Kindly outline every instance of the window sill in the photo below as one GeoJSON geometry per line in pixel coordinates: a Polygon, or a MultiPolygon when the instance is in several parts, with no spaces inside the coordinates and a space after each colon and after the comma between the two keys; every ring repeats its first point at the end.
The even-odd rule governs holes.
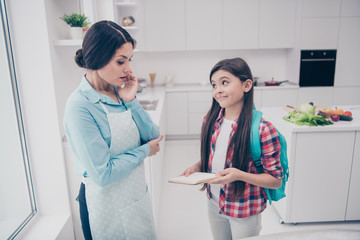
{"type": "Polygon", "coordinates": [[[55,239],[70,239],[68,240],[74,239],[74,235],[72,223],[71,215],[59,215],[43,216],[39,215],[34,217],[24,228],[15,239],[29,240],[36,239],[50,239],[48,240],[55,239]]]}

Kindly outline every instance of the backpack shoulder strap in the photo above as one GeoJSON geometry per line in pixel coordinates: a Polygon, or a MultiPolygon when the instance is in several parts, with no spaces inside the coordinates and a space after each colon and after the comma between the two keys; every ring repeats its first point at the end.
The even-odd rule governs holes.
{"type": "MultiPolygon", "coordinates": [[[[251,133],[250,144],[250,152],[253,159],[258,173],[262,173],[263,169],[262,164],[260,159],[261,157],[261,149],[260,138],[259,129],[262,116],[262,112],[256,110],[254,105],[252,117],[251,133]]],[[[270,204],[272,203],[271,196],[269,190],[270,189],[264,188],[270,204]]]]}
{"type": "Polygon", "coordinates": [[[256,161],[260,160],[261,154],[261,147],[260,142],[259,129],[262,116],[262,112],[256,110],[254,106],[252,117],[252,119],[250,141],[250,153],[256,164],[256,161]]]}

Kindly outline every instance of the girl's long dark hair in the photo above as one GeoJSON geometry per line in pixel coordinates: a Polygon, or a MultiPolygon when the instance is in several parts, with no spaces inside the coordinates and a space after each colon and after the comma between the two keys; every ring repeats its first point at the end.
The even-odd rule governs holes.
{"type": "MultiPolygon", "coordinates": [[[[250,135],[253,106],[253,86],[250,91],[244,94],[243,103],[243,108],[238,118],[238,123],[237,128],[231,139],[227,149],[227,153],[233,149],[234,151],[232,161],[232,167],[237,168],[247,173],[250,159],[250,135]]],[[[221,109],[221,108],[217,101],[213,97],[212,105],[209,111],[201,132],[201,171],[207,172],[211,146],[211,138],[214,132],[214,125],[221,109]]],[[[210,83],[213,74],[219,70],[227,71],[240,79],[240,81],[244,82],[248,79],[252,80],[252,73],[247,63],[242,58],[235,58],[233,59],[225,59],[217,63],[212,69],[210,73],[210,83]]],[[[233,194],[237,199],[243,194],[245,187],[245,182],[241,181],[234,181],[230,189],[233,190],[233,194]]]]}

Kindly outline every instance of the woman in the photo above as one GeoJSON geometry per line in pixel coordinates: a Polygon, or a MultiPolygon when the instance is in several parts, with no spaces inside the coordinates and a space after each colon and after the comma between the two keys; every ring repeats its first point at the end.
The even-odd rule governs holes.
{"type": "Polygon", "coordinates": [[[86,69],[86,73],[83,77],[79,87],[72,93],[67,102],[64,118],[64,125],[67,138],[77,159],[76,164],[77,172],[83,176],[79,194],[80,210],[83,232],[86,239],[156,239],[154,223],[149,195],[145,179],[143,160],[148,156],[156,154],[159,150],[159,143],[162,138],[157,127],[141,106],[136,98],[138,82],[130,66],[135,42],[125,29],[110,21],[101,21],[94,24],[85,35],[82,46],[76,53],[75,61],[81,67],[86,69]]]}
{"type": "Polygon", "coordinates": [[[261,162],[263,166],[264,173],[258,173],[250,152],[251,145],[250,136],[252,126],[253,106],[253,84],[251,71],[247,63],[240,58],[220,60],[212,69],[210,75],[210,82],[212,86],[213,103],[204,121],[201,136],[201,160],[184,171],[183,175],[187,176],[194,172],[213,172],[218,177],[206,184],[208,200],[208,215],[212,233],[215,240],[224,239],[236,239],[259,235],[261,228],[261,213],[266,207],[267,197],[264,188],[271,188],[275,189],[281,187],[283,171],[280,162],[280,144],[277,132],[271,123],[262,118],[259,127],[261,150],[261,162]]]}

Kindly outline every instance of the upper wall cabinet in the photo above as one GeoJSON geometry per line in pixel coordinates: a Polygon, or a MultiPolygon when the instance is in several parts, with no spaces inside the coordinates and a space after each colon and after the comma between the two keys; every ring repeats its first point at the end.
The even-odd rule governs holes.
{"type": "Polygon", "coordinates": [[[186,45],[188,50],[200,50],[217,49],[221,49],[222,45],[222,21],[221,16],[222,0],[185,0],[186,26],[186,45]]]}
{"type": "MultiPolygon", "coordinates": [[[[353,87],[360,87],[360,41],[360,0],[342,0],[341,11],[340,25],[339,40],[337,58],[336,68],[335,75],[335,86],[350,87],[353,92],[354,90],[354,96],[359,96],[357,88],[353,87]]],[[[341,94],[337,95],[341,97],[341,94]]],[[[344,97],[350,97],[344,95],[344,97]]],[[[353,103],[354,99],[351,99],[353,103]]]]}
{"type": "Polygon", "coordinates": [[[339,38],[339,44],[337,54],[337,60],[335,74],[335,86],[360,86],[360,43],[360,17],[348,17],[344,18],[341,18],[341,22],[339,38]]]}
{"type": "Polygon", "coordinates": [[[146,0],[145,5],[146,43],[146,49],[153,51],[173,51],[186,50],[185,45],[186,40],[185,37],[185,4],[184,0],[146,0]]]}
{"type": "Polygon", "coordinates": [[[223,0],[222,13],[223,22],[222,26],[223,36],[223,49],[245,49],[268,48],[290,48],[294,47],[296,20],[296,0],[223,0]]]}
{"type": "Polygon", "coordinates": [[[303,3],[302,8],[302,17],[305,18],[310,18],[317,17],[315,18],[334,17],[339,17],[340,15],[341,4],[341,0],[303,0],[302,3],[303,3]]]}
{"type": "Polygon", "coordinates": [[[341,0],[303,0],[302,5],[302,28],[301,49],[337,49],[338,45],[338,38],[340,22],[341,0]]]}
{"type": "Polygon", "coordinates": [[[341,16],[344,17],[360,17],[360,1],[358,0],[342,0],[341,12],[341,16]]]}
{"type": "Polygon", "coordinates": [[[303,18],[302,23],[302,32],[301,45],[301,49],[337,49],[338,43],[338,36],[339,32],[340,18],[303,18]]]}
{"type": "Polygon", "coordinates": [[[260,0],[223,0],[222,15],[223,22],[222,26],[223,44],[223,49],[254,49],[258,48],[259,26],[259,16],[260,0]]]}
{"type": "Polygon", "coordinates": [[[296,18],[296,0],[260,0],[260,12],[259,35],[259,48],[290,48],[294,47],[295,38],[296,18]]]}
{"type": "Polygon", "coordinates": [[[281,48],[290,48],[294,47],[294,41],[296,25],[296,0],[175,0],[171,1],[163,0],[145,0],[145,9],[146,39],[147,45],[146,50],[153,51],[201,50],[236,49],[281,48]]]}

